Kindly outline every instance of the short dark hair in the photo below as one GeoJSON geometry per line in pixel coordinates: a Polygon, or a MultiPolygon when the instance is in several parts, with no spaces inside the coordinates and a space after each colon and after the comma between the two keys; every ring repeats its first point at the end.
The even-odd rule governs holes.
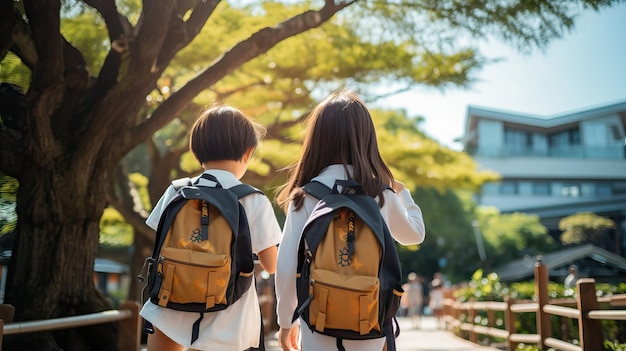
{"type": "Polygon", "coordinates": [[[212,105],[208,108],[202,111],[192,127],[189,134],[189,148],[193,153],[200,163],[212,161],[227,160],[240,161],[248,149],[257,147],[259,141],[263,136],[265,132],[265,128],[254,122],[239,110],[233,107],[218,103],[212,105]]]}

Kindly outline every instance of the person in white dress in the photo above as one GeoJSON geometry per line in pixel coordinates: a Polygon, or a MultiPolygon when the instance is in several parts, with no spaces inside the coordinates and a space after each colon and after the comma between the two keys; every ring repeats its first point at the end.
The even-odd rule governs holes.
{"type": "MultiPolygon", "coordinates": [[[[296,287],[296,271],[298,246],[303,228],[318,200],[309,195],[305,195],[301,187],[308,182],[314,180],[332,188],[336,180],[353,179],[361,185],[365,193],[375,198],[379,203],[381,213],[395,239],[405,245],[421,243],[424,239],[425,229],[421,211],[404,184],[395,179],[379,153],[373,121],[367,107],[357,95],[347,90],[342,90],[332,94],[313,109],[309,117],[309,122],[300,157],[290,170],[289,178],[278,194],[277,201],[286,213],[282,240],[279,247],[278,264],[275,280],[280,343],[283,350],[299,349],[301,345],[304,350],[337,350],[337,339],[308,329],[304,321],[292,321],[297,304],[296,287]],[[394,190],[383,190],[385,184],[394,190]]],[[[346,350],[381,351],[386,342],[383,337],[369,340],[342,340],[346,350]]]]}

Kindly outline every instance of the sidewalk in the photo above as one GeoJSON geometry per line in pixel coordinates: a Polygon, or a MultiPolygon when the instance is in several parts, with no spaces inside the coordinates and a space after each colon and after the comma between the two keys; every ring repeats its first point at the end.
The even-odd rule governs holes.
{"type": "MultiPolygon", "coordinates": [[[[456,336],[450,332],[436,329],[436,322],[434,318],[429,316],[422,317],[421,329],[412,329],[410,320],[401,316],[398,320],[401,330],[400,334],[396,341],[398,351],[495,351],[499,349],[484,347],[470,342],[456,336]]],[[[274,334],[266,339],[266,351],[281,351],[274,334]]]]}

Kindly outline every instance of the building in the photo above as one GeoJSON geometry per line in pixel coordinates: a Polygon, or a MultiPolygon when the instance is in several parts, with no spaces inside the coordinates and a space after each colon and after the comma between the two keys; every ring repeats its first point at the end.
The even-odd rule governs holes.
{"type": "Polygon", "coordinates": [[[477,198],[478,204],[497,207],[502,213],[520,212],[536,214],[554,237],[559,238],[558,222],[564,217],[580,212],[590,212],[613,219],[617,225],[616,229],[605,235],[604,243],[597,243],[600,247],[623,256],[626,252],[626,118],[626,101],[550,117],[541,117],[470,106],[467,111],[465,134],[460,139],[466,152],[477,162],[481,169],[488,169],[499,173],[502,177],[501,182],[486,184],[477,198]]]}
{"type": "Polygon", "coordinates": [[[494,270],[498,275],[500,281],[507,283],[532,280],[534,276],[535,264],[539,258],[547,268],[549,279],[555,282],[563,282],[568,273],[568,267],[573,264],[577,266],[579,278],[593,277],[596,282],[615,284],[623,282],[626,275],[626,258],[615,254],[590,244],[586,244],[567,248],[557,251],[534,257],[529,256],[516,260],[510,262],[494,270]]]}

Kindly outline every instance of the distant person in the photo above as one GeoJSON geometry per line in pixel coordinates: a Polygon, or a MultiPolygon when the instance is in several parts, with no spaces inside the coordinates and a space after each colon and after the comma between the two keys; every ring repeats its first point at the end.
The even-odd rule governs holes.
{"type": "Polygon", "coordinates": [[[422,278],[412,271],[408,276],[408,281],[403,287],[405,291],[402,303],[407,312],[407,316],[411,319],[413,328],[415,329],[419,328],[421,316],[422,315],[424,298],[423,291],[422,278]]]}
{"type": "Polygon", "coordinates": [[[429,295],[429,308],[432,312],[436,319],[437,325],[437,329],[441,329],[443,326],[443,302],[444,298],[443,291],[443,282],[438,278],[432,279],[429,295]]]}
{"type": "Polygon", "coordinates": [[[564,284],[565,288],[575,288],[576,286],[576,282],[578,279],[578,266],[571,264],[568,269],[568,274],[564,280],[564,284]]]}

